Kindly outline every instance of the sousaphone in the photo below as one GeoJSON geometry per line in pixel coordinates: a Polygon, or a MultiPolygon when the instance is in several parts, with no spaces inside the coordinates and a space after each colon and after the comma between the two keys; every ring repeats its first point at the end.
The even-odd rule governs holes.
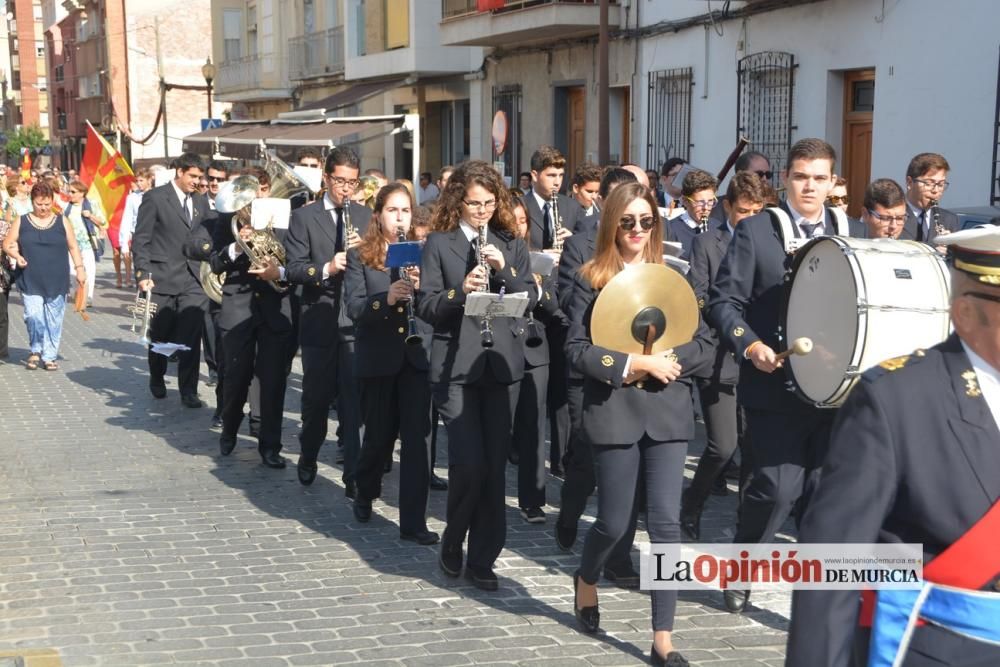
{"type": "Polygon", "coordinates": [[[695,294],[686,280],[676,271],[662,264],[640,264],[621,271],[602,289],[594,305],[591,320],[591,336],[595,345],[626,354],[656,354],[666,352],[692,340],[699,323],[699,311],[695,294]]]}

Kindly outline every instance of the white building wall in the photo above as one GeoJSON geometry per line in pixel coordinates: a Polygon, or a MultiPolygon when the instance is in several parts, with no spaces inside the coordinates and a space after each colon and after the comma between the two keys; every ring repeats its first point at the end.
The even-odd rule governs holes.
{"type": "MultiPolygon", "coordinates": [[[[945,3],[929,0],[887,2],[882,16],[882,4],[865,0],[826,0],[718,24],[716,29],[699,27],[644,39],[641,45],[637,123],[633,133],[633,154],[638,161],[646,158],[646,82],[649,71],[688,66],[693,68],[691,163],[713,172],[719,169],[736,142],[737,61],[745,55],[770,50],[792,52],[798,65],[795,76],[792,141],[810,136],[825,137],[842,154],[843,97],[841,71],[872,67],[876,69],[876,94],[873,127],[872,177],[890,177],[902,182],[909,159],[918,152],[942,152],[952,165],[951,186],[943,203],[953,206],[986,204],[988,198],[996,95],[1000,6],[995,0],[967,0],[945,3]]],[[[640,17],[645,26],[662,18],[651,11],[640,17]]],[[[641,3],[644,12],[653,6],[668,3],[641,3]]],[[[689,3],[692,15],[704,7],[689,3]]]]}

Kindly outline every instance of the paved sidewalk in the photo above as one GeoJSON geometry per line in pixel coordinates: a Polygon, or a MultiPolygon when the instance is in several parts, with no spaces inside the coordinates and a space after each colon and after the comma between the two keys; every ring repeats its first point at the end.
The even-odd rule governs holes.
{"type": "MultiPolygon", "coordinates": [[[[284,442],[291,465],[281,472],[261,467],[254,442],[243,434],[232,457],[218,456],[217,432],[208,430],[212,409],[190,410],[181,406],[174,377],[168,376],[168,399],[155,401],[148,392],[145,353],[131,332],[124,308],[133,294],[113,288],[108,261],[103,263],[89,323],[68,311],[61,348],[60,372],[25,371],[27,348],[19,296],[11,295],[11,359],[0,368],[0,654],[55,649],[64,665],[425,665],[505,664],[530,665],[641,665],[651,639],[648,595],[601,586],[602,633],[592,638],[575,631],[571,574],[579,562],[579,542],[573,555],[557,551],[552,535],[555,507],[546,526],[524,524],[516,509],[516,470],[508,473],[508,539],[498,565],[501,590],[489,594],[441,575],[436,565],[437,549],[398,541],[396,469],[386,477],[385,493],[368,525],[356,524],[343,492],[330,441],[323,449],[318,480],[310,488],[299,486],[295,470],[301,371],[297,359],[286,399],[284,442]]],[[[721,666],[782,665],[790,600],[787,594],[756,595],[753,609],[742,616],[725,613],[719,594],[682,593],[677,613],[675,642],[693,664],[721,666]]],[[[711,498],[702,526],[708,540],[725,541],[731,536],[736,503],[731,495],[711,498]]],[[[445,493],[431,492],[428,514],[431,529],[443,531],[445,493]]],[[[549,478],[549,501],[558,502],[558,480],[549,478]]],[[[212,389],[201,386],[201,398],[214,404],[212,389]]],[[[697,458],[688,460],[689,477],[697,458]]]]}

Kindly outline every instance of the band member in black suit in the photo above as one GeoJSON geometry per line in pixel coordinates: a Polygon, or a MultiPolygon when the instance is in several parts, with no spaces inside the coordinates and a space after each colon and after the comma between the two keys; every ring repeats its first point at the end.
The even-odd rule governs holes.
{"type": "MultiPolygon", "coordinates": [[[[647,493],[647,529],[652,543],[676,543],[680,541],[679,510],[688,441],[694,437],[694,422],[690,404],[690,377],[711,363],[713,349],[708,328],[701,323],[693,340],[663,354],[626,354],[594,344],[591,338],[591,319],[598,292],[620,272],[642,263],[662,263],[662,232],[656,199],[650,189],[638,183],[618,186],[605,202],[594,257],[576,273],[569,312],[572,323],[566,350],[573,366],[584,375],[582,436],[593,448],[599,487],[597,519],[585,539],[580,567],[574,575],[575,613],[582,630],[595,633],[600,622],[596,586],[601,570],[637,512],[639,474],[645,474],[647,493]]],[[[676,590],[653,590],[652,599],[654,643],[651,652],[652,663],[683,667],[689,663],[673,649],[671,635],[677,598],[676,590]]]]}
{"type": "MultiPolygon", "coordinates": [[[[546,518],[543,508],[546,504],[545,439],[546,404],[550,357],[545,327],[555,318],[564,318],[559,308],[556,293],[555,273],[543,277],[533,274],[538,292],[538,302],[529,317],[521,318],[518,327],[524,347],[525,373],[520,385],[518,400],[514,416],[512,450],[518,453],[518,502],[522,517],[527,523],[544,523],[546,518]]],[[[526,239],[529,223],[524,202],[517,198],[513,204],[518,238],[526,239]]]]}
{"type": "Polygon", "coordinates": [[[516,404],[518,384],[524,373],[523,341],[515,333],[517,322],[496,318],[488,329],[481,319],[464,316],[465,297],[472,292],[528,292],[530,309],[537,301],[525,242],[515,238],[511,199],[495,170],[483,161],[467,161],[456,169],[439,199],[432,224],[435,231],[429,236],[423,250],[417,306],[420,317],[434,326],[430,375],[433,397],[448,432],[449,464],[447,526],[443,536],[439,565],[448,576],[460,576],[463,560],[463,543],[468,532],[467,578],[484,590],[497,590],[498,583],[492,567],[505,542],[505,471],[511,439],[513,409],[516,404]],[[492,330],[492,345],[484,346],[490,340],[483,331],[492,330]],[[484,246],[478,241],[484,232],[488,235],[484,246]]]}
{"type": "Polygon", "coordinates": [[[940,207],[939,202],[949,185],[947,178],[951,167],[943,155],[932,153],[922,153],[913,157],[908,165],[906,174],[907,218],[906,224],[900,236],[904,240],[915,240],[931,245],[934,238],[940,234],[958,231],[961,226],[956,214],[940,207]]]}
{"type": "Polygon", "coordinates": [[[590,231],[596,229],[600,216],[600,208],[598,203],[602,172],[601,168],[588,162],[579,165],[573,177],[572,186],[573,197],[581,207],[581,212],[574,230],[579,233],[590,231]]]}
{"type": "Polygon", "coordinates": [[[687,260],[690,256],[692,240],[698,235],[708,231],[711,212],[716,207],[718,182],[711,174],[702,170],[692,170],[684,177],[680,202],[684,211],[666,224],[671,231],[671,236],[682,244],[681,258],[687,260]]]}
{"type": "Polygon", "coordinates": [[[907,219],[907,209],[905,195],[900,185],[891,179],[882,178],[872,181],[866,188],[861,218],[862,228],[856,232],[852,231],[852,236],[864,238],[887,238],[896,239],[900,237],[907,219]]]}
{"type": "MultiPolygon", "coordinates": [[[[188,346],[189,350],[178,352],[178,386],[182,402],[186,407],[199,408],[204,406],[197,394],[201,341],[207,297],[202,289],[199,278],[200,265],[198,261],[188,259],[184,254],[185,241],[193,229],[211,214],[206,196],[196,192],[198,183],[203,175],[203,164],[197,155],[186,153],[175,160],[176,176],[170,182],[145,193],[139,208],[132,247],[136,280],[140,290],[152,289],[153,298],[158,309],[152,320],[150,337],[152,341],[177,343],[188,346]]],[[[164,379],[168,362],[167,357],[153,352],[151,348],[148,353],[150,391],[155,398],[163,398],[167,395],[164,379]]]]}
{"type": "MultiPolygon", "coordinates": [[[[911,667],[961,666],[976,667],[1000,664],[1000,594],[997,536],[1000,517],[1000,281],[1000,227],[961,231],[944,238],[951,267],[951,313],[955,334],[932,348],[886,361],[864,374],[839,412],[817,490],[803,520],[798,540],[815,543],[922,543],[925,580],[951,588],[943,602],[932,588],[921,613],[898,612],[911,619],[906,631],[885,634],[876,615],[872,648],[883,658],[878,664],[901,664],[911,667]],[[883,644],[885,638],[899,643],[899,656],[883,644]]],[[[786,664],[825,667],[867,664],[867,632],[862,626],[870,624],[872,608],[867,599],[860,607],[858,590],[801,590],[794,593],[786,664]]],[[[918,591],[876,591],[876,608],[895,596],[918,591]]]]}
{"type": "Polygon", "coordinates": [[[353,368],[353,326],[343,305],[343,278],[347,260],[347,250],[358,244],[367,227],[372,210],[349,200],[359,185],[360,161],[353,149],[341,147],[330,152],[326,159],[324,170],[325,195],[319,200],[294,211],[285,241],[287,256],[287,277],[293,283],[302,285],[299,333],[303,367],[301,453],[298,465],[298,476],[301,484],[310,485],[315,479],[318,453],[326,437],[329,407],[336,390],[338,419],[341,424],[345,455],[343,474],[346,496],[355,497],[355,473],[360,443],[360,408],[353,368]]]}
{"type": "MultiPolygon", "coordinates": [[[[285,269],[275,257],[266,254],[259,263],[253,262],[243,247],[262,245],[267,232],[258,232],[258,240],[254,242],[250,214],[251,205],[247,204],[236,212],[220,212],[214,231],[210,261],[213,273],[226,273],[219,321],[223,346],[225,375],[223,382],[222,432],[219,441],[221,455],[226,456],[234,450],[252,380],[258,384],[260,395],[260,426],[258,434],[258,450],[265,466],[284,469],[286,462],[279,454],[282,448],[281,430],[288,371],[287,364],[289,350],[293,345],[292,307],[289,286],[285,281],[285,269]],[[233,220],[238,228],[239,243],[233,234],[233,220]]],[[[258,191],[259,184],[253,176],[240,176],[232,187],[258,191]]],[[[279,225],[273,230],[274,242],[281,244],[287,231],[279,225]]]]}
{"type": "MultiPolygon", "coordinates": [[[[752,478],[744,494],[734,543],[769,542],[799,499],[806,503],[825,453],[834,412],[808,405],[786,389],[782,363],[774,357],[786,345],[779,335],[784,277],[792,262],[792,254],[786,253],[779,225],[767,210],[738,224],[711,289],[706,319],[726,346],[741,360],[737,398],[746,411],[748,442],[753,463],[752,478]]],[[[787,198],[783,207],[791,220],[792,233],[799,239],[836,234],[834,216],[823,205],[833,182],[834,149],[821,139],[802,139],[791,147],[783,177],[787,198]]],[[[739,613],[745,607],[749,591],[725,590],[725,600],[728,610],[739,613]]]]}
{"type": "MultiPolygon", "coordinates": [[[[704,504],[714,483],[724,471],[742,440],[742,416],[736,400],[736,387],[739,375],[739,365],[728,346],[718,345],[714,362],[706,373],[695,378],[707,432],[706,446],[701,456],[693,480],[682,496],[681,527],[687,538],[697,542],[700,538],[700,518],[704,504]]],[[[754,173],[739,172],[731,179],[722,206],[726,215],[721,223],[716,223],[706,232],[694,237],[691,244],[689,280],[698,300],[699,308],[705,309],[709,293],[737,225],[743,220],[758,214],[764,205],[762,182],[754,173]]]]}
{"type": "Polygon", "coordinates": [[[400,538],[426,545],[438,543],[439,534],[427,530],[425,514],[429,484],[429,470],[426,441],[430,428],[430,395],[428,389],[428,351],[431,334],[427,326],[417,333],[423,339],[418,343],[406,343],[411,328],[408,320],[415,288],[419,285],[419,268],[407,269],[410,277],[400,276],[400,269],[385,269],[388,244],[397,242],[400,234],[409,235],[413,199],[404,184],[393,183],[382,188],[376,196],[372,221],[360,245],[349,251],[345,281],[347,309],[356,327],[356,372],[361,388],[361,402],[365,432],[357,473],[357,496],[354,501],[354,515],[361,522],[370,521],[373,500],[381,496],[381,482],[385,462],[391,458],[397,432],[401,441],[399,494],[400,538]]]}

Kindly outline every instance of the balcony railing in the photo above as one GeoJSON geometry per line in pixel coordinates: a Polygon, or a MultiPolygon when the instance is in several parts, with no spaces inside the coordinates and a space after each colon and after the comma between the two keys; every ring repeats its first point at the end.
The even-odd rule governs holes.
{"type": "Polygon", "coordinates": [[[261,57],[256,56],[248,56],[220,63],[216,87],[219,93],[235,92],[256,89],[260,87],[261,57]]]}
{"type": "Polygon", "coordinates": [[[289,44],[289,79],[300,80],[314,77],[341,74],[344,70],[345,48],[343,26],[330,29],[293,38],[289,44]]]}
{"type": "MultiPolygon", "coordinates": [[[[455,0],[442,0],[442,19],[446,19],[483,12],[491,11],[496,13],[509,11],[513,11],[546,4],[598,4],[598,0],[455,0]],[[481,3],[486,8],[482,10],[478,9],[481,3]]],[[[611,4],[617,4],[616,0],[612,0],[611,4]]]]}

